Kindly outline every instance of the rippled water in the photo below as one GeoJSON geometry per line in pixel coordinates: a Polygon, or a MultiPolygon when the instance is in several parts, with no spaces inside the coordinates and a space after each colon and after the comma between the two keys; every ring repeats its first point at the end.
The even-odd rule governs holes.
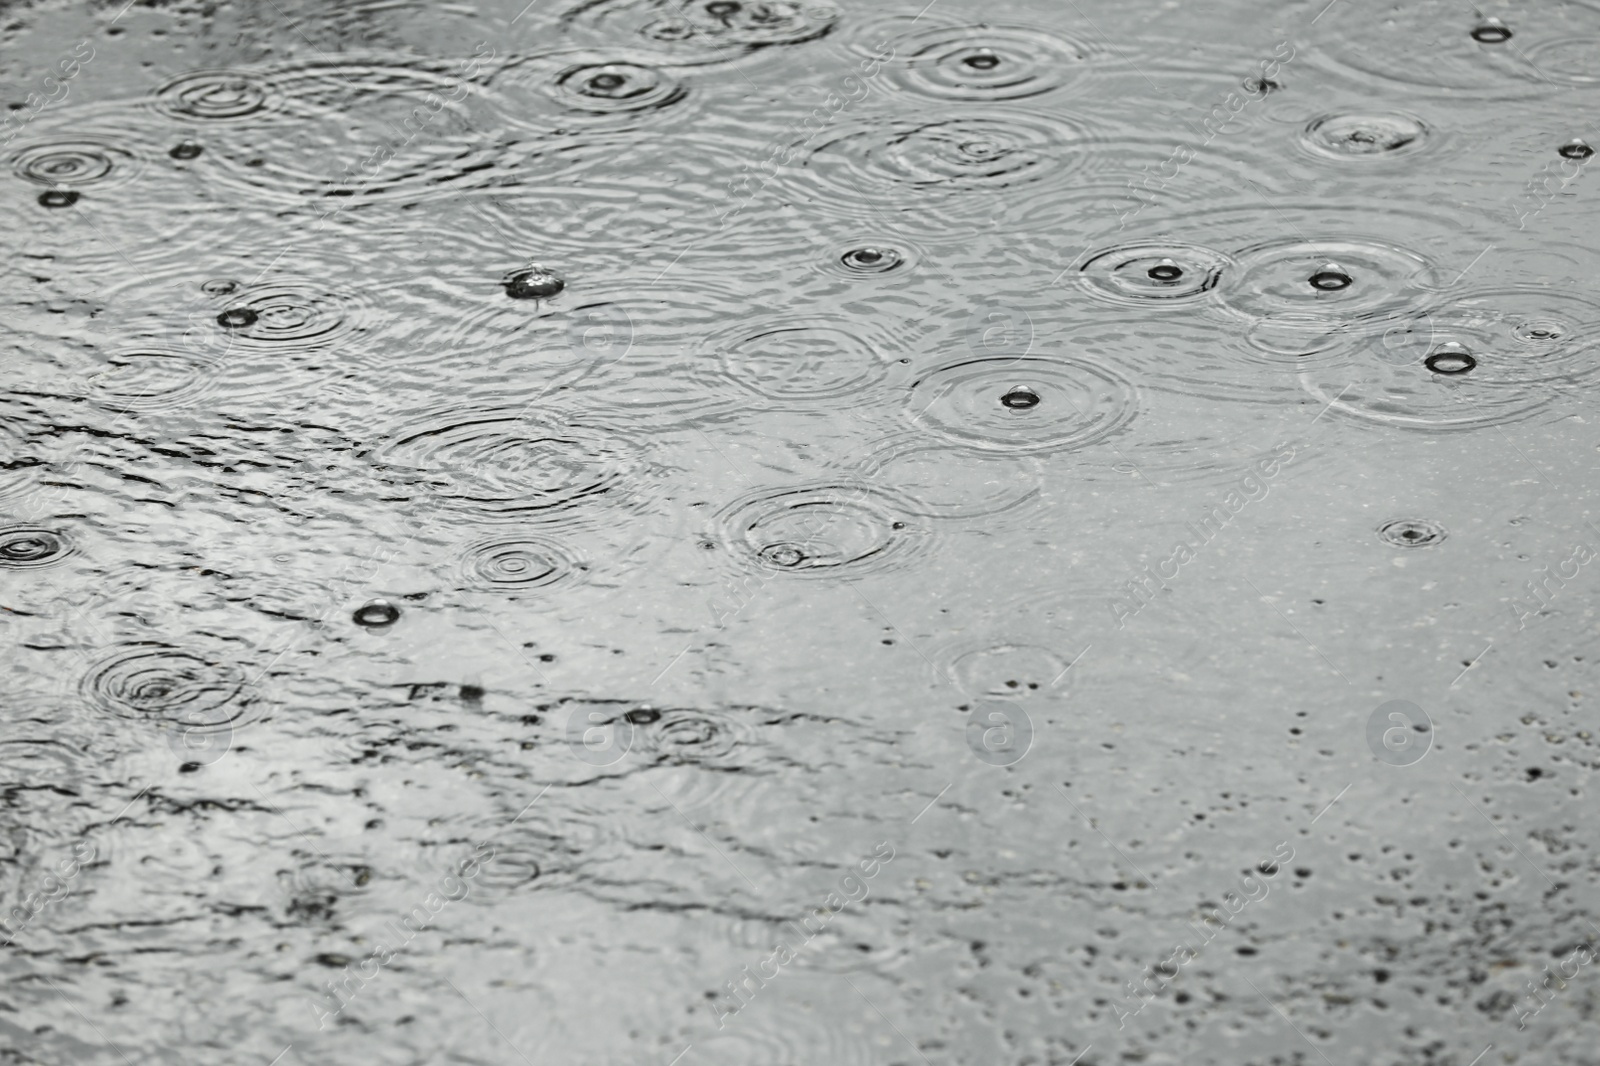
{"type": "Polygon", "coordinates": [[[9,680],[0,726],[4,1062],[879,1064],[1590,1063],[1595,1034],[1594,623],[1600,338],[1593,105],[1600,87],[1600,3],[1558,0],[1157,4],[677,0],[211,5],[11,4],[4,24],[5,392],[0,401],[0,590],[9,680]]]}

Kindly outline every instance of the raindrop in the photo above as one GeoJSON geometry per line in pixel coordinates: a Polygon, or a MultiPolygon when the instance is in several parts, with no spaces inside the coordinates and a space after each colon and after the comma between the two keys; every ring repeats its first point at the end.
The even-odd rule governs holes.
{"type": "Polygon", "coordinates": [[[1028,385],[1014,385],[999,400],[1006,407],[1013,410],[1027,410],[1039,405],[1041,398],[1038,393],[1028,385]]]}
{"type": "Polygon", "coordinates": [[[739,12],[742,6],[733,0],[714,0],[706,5],[705,10],[714,17],[725,18],[739,12]]]}
{"type": "Polygon", "coordinates": [[[1574,138],[1557,149],[1559,154],[1565,158],[1579,161],[1586,160],[1594,154],[1594,150],[1587,142],[1580,138],[1574,138]]]}
{"type": "Polygon", "coordinates": [[[62,208],[71,206],[78,201],[80,195],[76,190],[60,189],[49,190],[40,194],[38,200],[40,205],[47,208],[62,208]]]}
{"type": "Polygon", "coordinates": [[[904,257],[899,251],[892,248],[864,247],[845,252],[840,259],[844,266],[852,271],[862,273],[883,273],[899,267],[904,261],[904,257]]]}
{"type": "Polygon", "coordinates": [[[241,308],[226,309],[217,316],[217,322],[224,327],[230,329],[247,329],[258,321],[258,313],[250,308],[241,308]]]}
{"type": "Polygon", "coordinates": [[[169,157],[180,160],[192,160],[202,154],[203,148],[200,144],[190,141],[183,141],[169,150],[169,157]]]}
{"type": "Polygon", "coordinates": [[[1441,542],[1447,535],[1445,529],[1437,523],[1421,519],[1397,519],[1384,524],[1378,531],[1380,538],[1391,545],[1399,547],[1414,547],[1429,546],[1441,542]]]}
{"type": "Polygon", "coordinates": [[[1349,287],[1353,282],[1353,278],[1337,264],[1331,261],[1322,265],[1308,280],[1312,287],[1321,291],[1338,291],[1349,287]]]}
{"type": "Polygon", "coordinates": [[[555,296],[565,288],[565,281],[555,273],[535,264],[513,274],[504,281],[506,296],[517,299],[541,299],[555,296]]]}
{"type": "Polygon", "coordinates": [[[1489,17],[1471,31],[1471,36],[1481,43],[1496,44],[1505,42],[1512,37],[1512,31],[1497,18],[1489,17]]]}
{"type": "Polygon", "coordinates": [[[989,48],[981,48],[963,58],[963,62],[968,66],[977,70],[992,70],[1000,64],[1000,57],[989,48]]]}
{"type": "Polygon", "coordinates": [[[368,628],[382,628],[393,624],[400,616],[400,609],[384,600],[376,599],[357,609],[352,616],[355,623],[368,628]]]}
{"type": "Polygon", "coordinates": [[[1184,271],[1175,261],[1169,258],[1164,258],[1147,270],[1147,276],[1154,280],[1162,282],[1174,282],[1183,276],[1184,271]]]}
{"type": "Polygon", "coordinates": [[[1446,342],[1424,360],[1424,364],[1429,370],[1442,375],[1453,375],[1465,373],[1471,370],[1477,365],[1477,361],[1463,345],[1455,342],[1446,342]]]}

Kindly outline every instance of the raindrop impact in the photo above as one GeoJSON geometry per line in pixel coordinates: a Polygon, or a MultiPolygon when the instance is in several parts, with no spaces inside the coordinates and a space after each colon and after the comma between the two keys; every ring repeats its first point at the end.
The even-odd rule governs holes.
{"type": "Polygon", "coordinates": [[[204,148],[199,144],[192,141],[185,141],[179,143],[169,150],[169,157],[179,160],[191,160],[201,155],[204,148]]]}
{"type": "Polygon", "coordinates": [[[42,206],[48,208],[62,208],[71,206],[79,200],[80,195],[77,191],[68,189],[55,189],[41,193],[38,198],[38,203],[42,206]]]}
{"type": "Polygon", "coordinates": [[[1310,286],[1320,291],[1338,291],[1349,287],[1353,282],[1353,278],[1336,263],[1327,262],[1308,278],[1310,286]]]}
{"type": "Polygon", "coordinates": [[[1594,150],[1587,142],[1580,138],[1574,138],[1557,149],[1559,153],[1564,158],[1581,161],[1586,160],[1594,154],[1594,150]]]}
{"type": "Polygon", "coordinates": [[[862,247],[845,252],[840,258],[840,262],[849,270],[859,273],[884,273],[897,268],[904,262],[904,256],[897,250],[892,248],[862,247]]]}
{"type": "Polygon", "coordinates": [[[259,317],[256,311],[243,307],[227,309],[217,316],[217,322],[223,327],[235,330],[248,328],[256,323],[259,317]]]}
{"type": "Polygon", "coordinates": [[[384,600],[378,599],[365,604],[354,612],[352,617],[355,624],[368,628],[382,628],[392,625],[401,615],[400,609],[384,600]]]}
{"type": "Polygon", "coordinates": [[[1171,282],[1180,279],[1183,275],[1184,271],[1176,262],[1169,258],[1164,258],[1147,270],[1147,276],[1154,280],[1162,282],[1171,282]]]}
{"type": "Polygon", "coordinates": [[[1477,365],[1477,361],[1465,347],[1455,342],[1446,342],[1424,360],[1424,365],[1432,372],[1444,375],[1455,375],[1469,372],[1477,365]]]}
{"type": "Polygon", "coordinates": [[[1502,43],[1512,38],[1512,31],[1497,18],[1489,17],[1471,31],[1471,36],[1480,43],[1495,44],[1502,43]]]}
{"type": "Polygon", "coordinates": [[[1447,536],[1446,529],[1437,523],[1421,519],[1397,519],[1386,523],[1379,528],[1378,533],[1381,539],[1396,547],[1422,547],[1437,544],[1447,536]]]}
{"type": "Polygon", "coordinates": [[[1006,407],[1013,410],[1026,410],[1037,406],[1041,400],[1039,394],[1032,388],[1026,385],[1015,385],[1000,397],[1000,402],[1006,407]]]}

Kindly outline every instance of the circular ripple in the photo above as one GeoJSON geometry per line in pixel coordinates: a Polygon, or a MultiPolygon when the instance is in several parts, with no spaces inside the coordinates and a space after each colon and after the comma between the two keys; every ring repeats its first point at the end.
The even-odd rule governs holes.
{"type": "Polygon", "coordinates": [[[1200,246],[1174,243],[1142,242],[1124,245],[1093,254],[1080,268],[1079,277],[1090,294],[1114,303],[1130,306],[1159,307],[1163,302],[1180,305],[1196,301],[1215,288],[1223,273],[1235,265],[1227,255],[1200,246]]]}
{"type": "Polygon", "coordinates": [[[237,664],[218,661],[189,650],[159,642],[147,641],[124,644],[110,651],[91,666],[80,682],[80,691],[91,704],[104,712],[123,718],[186,725],[203,732],[209,729],[224,731],[243,720],[250,703],[244,670],[237,664]]]}
{"type": "Polygon", "coordinates": [[[718,523],[725,541],[737,559],[767,572],[810,577],[851,576],[895,567],[922,548],[927,536],[909,521],[911,509],[897,494],[861,483],[758,490],[741,498],[720,512],[718,523]]]}
{"type": "Polygon", "coordinates": [[[591,31],[606,40],[632,39],[683,57],[681,61],[724,62],[741,54],[769,46],[798,44],[824,36],[833,29],[839,17],[838,8],[823,2],[802,3],[795,0],[695,0],[681,4],[676,0],[588,0],[564,12],[559,20],[570,29],[591,31]]]}
{"type": "Polygon", "coordinates": [[[1531,286],[1472,290],[1426,313],[1398,339],[1393,330],[1363,337],[1366,358],[1355,361],[1355,373],[1340,367],[1303,377],[1304,384],[1337,411],[1398,426],[1426,430],[1467,429],[1519,420],[1553,405],[1566,396],[1585,394],[1600,371],[1600,352],[1594,339],[1600,332],[1600,302],[1531,286]],[[1343,396],[1331,382],[1340,375],[1358,378],[1343,396]]]}
{"type": "Polygon", "coordinates": [[[565,51],[520,59],[497,70],[490,84],[506,97],[507,119],[545,131],[556,125],[633,129],[683,113],[688,90],[670,68],[676,61],[659,53],[638,51],[565,51]]]}
{"type": "Polygon", "coordinates": [[[1265,243],[1238,252],[1239,269],[1221,289],[1222,299],[1231,307],[1253,317],[1295,315],[1347,320],[1369,316],[1374,312],[1403,305],[1438,286],[1439,276],[1428,259],[1407,249],[1375,241],[1331,239],[1290,239],[1265,243]]]}
{"type": "Polygon", "coordinates": [[[156,410],[180,407],[193,402],[208,392],[215,379],[215,364],[211,359],[195,353],[171,349],[137,348],[113,353],[103,357],[107,367],[94,373],[88,380],[93,394],[109,407],[121,410],[156,410]]]}
{"type": "Polygon", "coordinates": [[[1132,383],[1106,367],[1084,360],[1039,356],[1012,358],[980,358],[947,364],[924,375],[910,388],[910,412],[915,422],[957,442],[981,448],[1029,451],[1080,449],[1105,439],[1127,425],[1138,409],[1137,393],[1132,383]],[[1010,407],[1001,398],[1021,384],[1038,394],[1039,402],[1029,407],[1010,407]]]}
{"type": "Polygon", "coordinates": [[[1450,0],[1411,0],[1399,5],[1367,0],[1336,5],[1319,22],[1312,62],[1331,67],[1368,89],[1374,81],[1398,83],[1414,91],[1507,95],[1521,88],[1530,93],[1548,90],[1551,83],[1581,86],[1600,84],[1600,8],[1581,2],[1544,3],[1539,0],[1505,0],[1493,9],[1503,30],[1475,15],[1473,7],[1450,0]]]}
{"type": "Polygon", "coordinates": [[[278,109],[283,102],[270,83],[256,72],[221,70],[202,70],[186,73],[157,89],[154,100],[157,109],[177,119],[227,122],[241,120],[278,109]]]}
{"type": "Polygon", "coordinates": [[[102,138],[61,138],[32,144],[11,155],[10,166],[17,176],[33,184],[52,188],[67,187],[73,188],[111,186],[134,180],[143,165],[143,159],[131,148],[102,138]]]}
{"type": "Polygon", "coordinates": [[[1396,519],[1386,523],[1378,528],[1378,536],[1387,543],[1399,547],[1423,547],[1437,544],[1446,538],[1447,533],[1443,526],[1435,522],[1422,519],[1396,519]]]}
{"type": "Polygon", "coordinates": [[[957,650],[950,656],[946,668],[947,679],[965,694],[977,698],[1015,698],[1050,689],[1067,671],[1068,661],[1055,651],[1030,643],[1001,643],[957,650]]]}
{"type": "Polygon", "coordinates": [[[331,289],[327,281],[292,276],[270,278],[220,298],[216,324],[224,330],[232,344],[264,350],[326,350],[343,344],[367,328],[370,310],[362,299],[351,292],[331,289]]]}
{"type": "Polygon", "coordinates": [[[906,58],[895,65],[894,80],[905,89],[941,99],[971,101],[1019,99],[1048,93],[1076,79],[1101,53],[1084,42],[1056,36],[1034,28],[981,25],[971,26],[948,26],[925,31],[895,44],[897,53],[906,58]]]}
{"type": "Polygon", "coordinates": [[[749,730],[740,722],[725,714],[695,709],[663,710],[657,719],[637,731],[642,738],[646,749],[671,762],[694,765],[726,766],[737,763],[739,749],[749,744],[752,738],[749,730]]]}
{"type": "Polygon", "coordinates": [[[13,527],[0,530],[0,569],[35,569],[58,565],[76,552],[75,546],[68,536],[60,532],[33,527],[13,527]]]}
{"type": "Polygon", "coordinates": [[[519,411],[468,410],[431,416],[416,428],[404,430],[381,453],[389,465],[422,481],[439,500],[490,514],[555,523],[568,523],[587,510],[612,513],[643,508],[646,502],[641,494],[645,465],[639,445],[609,430],[565,422],[523,417],[519,411]]]}
{"type": "Polygon", "coordinates": [[[920,518],[957,522],[994,518],[1021,510],[1040,498],[1043,474],[1039,461],[1033,457],[968,451],[941,443],[930,442],[918,435],[909,435],[885,442],[858,465],[862,475],[892,487],[904,496],[910,513],[920,518]]]}
{"type": "Polygon", "coordinates": [[[763,397],[780,402],[833,401],[848,397],[863,401],[872,399],[872,387],[882,381],[900,351],[890,334],[871,325],[829,315],[794,315],[758,320],[710,337],[701,347],[703,358],[715,361],[722,373],[739,385],[763,397]]]}
{"type": "Polygon", "coordinates": [[[551,539],[529,535],[489,539],[470,546],[464,553],[462,563],[463,575],[469,584],[485,589],[516,590],[547,587],[570,581],[586,569],[586,564],[576,557],[566,545],[551,539]]]}
{"type": "Polygon", "coordinates": [[[900,116],[842,121],[790,149],[798,164],[779,170],[776,180],[790,185],[792,194],[835,212],[871,214],[887,202],[899,204],[898,220],[946,232],[987,225],[1005,207],[995,197],[1008,197],[1041,184],[1061,185],[1086,162],[1091,141],[1086,129],[1058,118],[1024,112],[993,110],[980,115],[951,115],[928,118],[900,116]]]}
{"type": "Polygon", "coordinates": [[[1331,113],[1312,120],[1302,132],[1299,142],[1303,148],[1318,157],[1339,160],[1371,161],[1413,157],[1429,149],[1432,131],[1419,117],[1400,112],[1357,112],[1331,113]]]}

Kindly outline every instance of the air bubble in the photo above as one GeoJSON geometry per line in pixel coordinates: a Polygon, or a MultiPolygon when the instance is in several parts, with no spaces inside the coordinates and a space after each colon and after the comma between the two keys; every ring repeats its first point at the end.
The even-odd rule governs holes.
{"type": "Polygon", "coordinates": [[[41,193],[38,198],[38,202],[41,206],[52,209],[72,206],[79,200],[80,195],[77,191],[68,189],[55,189],[41,193]]]}
{"type": "Polygon", "coordinates": [[[383,599],[376,599],[365,604],[354,612],[352,617],[355,624],[368,628],[383,628],[391,625],[400,618],[401,610],[383,599]]]}
{"type": "Polygon", "coordinates": [[[504,281],[506,296],[517,299],[542,299],[552,297],[560,293],[565,287],[565,280],[555,273],[537,265],[531,265],[527,268],[514,273],[504,281]]]}
{"type": "Polygon", "coordinates": [[[962,62],[973,69],[986,71],[995,69],[1001,62],[1000,57],[989,48],[981,48],[976,51],[964,57],[962,62]]]}
{"type": "Polygon", "coordinates": [[[1041,401],[1039,394],[1032,388],[1026,385],[1017,385],[1012,387],[1000,398],[1000,402],[1009,409],[1018,410],[1026,410],[1037,406],[1041,401]]]}
{"type": "Polygon", "coordinates": [[[1477,365],[1477,361],[1463,345],[1455,342],[1446,342],[1424,360],[1424,364],[1429,370],[1442,375],[1454,375],[1466,373],[1477,365]]]}
{"type": "Polygon", "coordinates": [[[1503,43],[1512,37],[1512,31],[1497,18],[1489,17],[1471,31],[1471,36],[1480,43],[1493,44],[1503,43]]]}
{"type": "Polygon", "coordinates": [[[209,296],[221,296],[230,295],[238,291],[241,287],[239,282],[228,279],[213,279],[202,283],[200,288],[203,293],[209,296]]]}
{"type": "Polygon", "coordinates": [[[233,330],[246,329],[258,322],[259,316],[257,312],[249,308],[240,307],[225,310],[217,316],[217,322],[224,327],[233,330]]]}
{"type": "Polygon", "coordinates": [[[1334,262],[1329,262],[1322,265],[1308,280],[1311,286],[1320,291],[1338,291],[1349,287],[1353,282],[1353,278],[1334,262]]]}
{"type": "Polygon", "coordinates": [[[1565,158],[1580,161],[1586,160],[1594,155],[1594,150],[1587,142],[1580,138],[1574,138],[1558,148],[1559,154],[1565,158]]]}
{"type": "Polygon", "coordinates": [[[193,160],[202,154],[203,148],[200,144],[190,141],[183,141],[171,148],[168,153],[171,158],[179,160],[193,160]]]}
{"type": "Polygon", "coordinates": [[[862,247],[845,252],[840,258],[840,262],[849,270],[859,273],[885,273],[902,265],[904,261],[903,254],[894,248],[862,247]]]}

